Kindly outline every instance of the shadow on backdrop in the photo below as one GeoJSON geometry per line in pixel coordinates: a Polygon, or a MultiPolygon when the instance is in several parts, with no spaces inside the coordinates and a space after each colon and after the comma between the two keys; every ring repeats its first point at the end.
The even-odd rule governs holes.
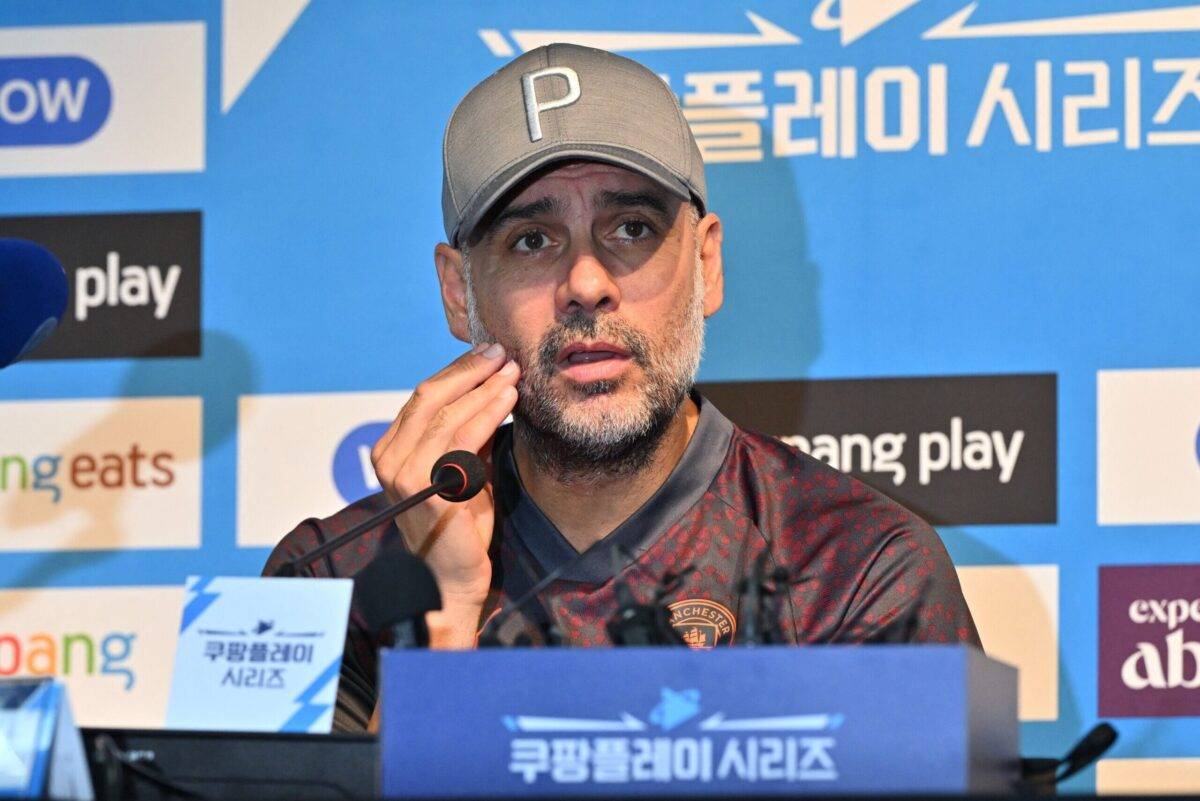
{"type": "MultiPolygon", "coordinates": [[[[1057,717],[1052,720],[1029,721],[1022,725],[1021,752],[1023,756],[1062,757],[1099,719],[1092,716],[1086,718],[1078,703],[1058,640],[1058,627],[1039,611],[1035,613],[1025,606],[1010,611],[1021,619],[1012,621],[1009,625],[1020,625],[1030,632],[1049,630],[1056,634],[1057,717]]],[[[954,549],[967,564],[955,563],[957,567],[993,566],[1016,567],[1011,558],[988,545],[984,540],[952,526],[937,526],[937,531],[943,540],[954,545],[954,549]]],[[[1094,792],[1094,765],[1064,783],[1061,790],[1076,792],[1094,792]]],[[[1021,600],[1035,599],[1039,592],[1031,580],[1026,579],[1028,585],[1020,595],[1021,600]]],[[[1013,661],[1005,655],[990,652],[986,632],[981,632],[985,652],[1002,661],[1013,661]]],[[[1061,582],[1059,588],[1058,614],[1061,622],[1061,582]]]]}
{"type": "Polygon", "coordinates": [[[763,161],[707,165],[709,206],[724,222],[725,305],[709,322],[706,340],[705,381],[805,377],[822,350],[819,301],[820,267],[811,259],[807,219],[791,159],[772,156],[773,138],[766,134],[762,141],[763,161]]]}
{"type": "MultiPolygon", "coordinates": [[[[174,465],[194,462],[232,438],[236,430],[237,395],[252,393],[258,386],[257,370],[249,350],[228,332],[209,330],[203,332],[202,357],[197,359],[151,359],[135,361],[121,383],[117,398],[186,396],[203,398],[201,453],[180,454],[174,465]]],[[[81,504],[80,492],[65,492],[59,503],[48,506],[42,498],[32,498],[33,493],[21,493],[8,506],[0,525],[10,536],[21,536],[21,529],[57,524],[71,527],[74,535],[58,550],[45,553],[5,582],[11,588],[34,588],[52,585],[57,577],[85,564],[94,565],[120,553],[122,533],[122,513],[129,501],[124,490],[94,495],[92,503],[81,504]],[[67,550],[94,541],[106,542],[105,550],[67,550]]],[[[89,452],[108,449],[110,443],[145,431],[136,409],[122,406],[72,441],[59,446],[62,453],[89,452]]]]}

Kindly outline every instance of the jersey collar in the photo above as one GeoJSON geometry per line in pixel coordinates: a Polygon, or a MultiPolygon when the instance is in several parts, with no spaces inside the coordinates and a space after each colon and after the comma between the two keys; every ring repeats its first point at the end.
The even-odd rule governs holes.
{"type": "MultiPolygon", "coordinates": [[[[725,460],[733,432],[732,423],[710,402],[693,391],[692,398],[700,408],[699,419],[684,453],[666,480],[652,496],[628,518],[587,550],[582,558],[562,574],[562,580],[601,584],[613,577],[613,548],[618,545],[622,554],[618,561],[622,565],[640,556],[675,522],[702,497],[715,478],[725,460]]],[[[516,536],[536,560],[542,576],[577,557],[578,553],[526,492],[516,468],[512,452],[512,426],[506,426],[498,435],[494,452],[502,514],[504,536],[516,536]]]]}

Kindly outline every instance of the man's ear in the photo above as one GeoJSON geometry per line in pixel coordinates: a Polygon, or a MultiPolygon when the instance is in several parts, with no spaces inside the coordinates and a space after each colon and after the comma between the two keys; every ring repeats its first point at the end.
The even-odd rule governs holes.
{"type": "Polygon", "coordinates": [[[697,224],[696,235],[701,243],[700,254],[705,287],[703,311],[705,317],[710,317],[720,309],[723,303],[724,281],[723,275],[722,246],[723,233],[721,221],[717,215],[710,212],[697,224]]]}
{"type": "Polygon", "coordinates": [[[463,267],[462,252],[443,242],[436,245],[434,255],[435,264],[438,275],[445,316],[452,335],[464,342],[470,342],[467,308],[467,290],[463,267]]]}

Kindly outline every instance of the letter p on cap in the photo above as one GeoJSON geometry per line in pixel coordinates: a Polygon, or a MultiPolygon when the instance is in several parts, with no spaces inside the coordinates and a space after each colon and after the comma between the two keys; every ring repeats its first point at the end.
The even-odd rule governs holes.
{"type": "Polygon", "coordinates": [[[539,116],[541,112],[570,105],[578,100],[581,94],[578,74],[570,67],[549,67],[523,74],[521,80],[530,139],[532,143],[543,138],[539,116]],[[547,77],[553,75],[559,75],[567,80],[568,90],[566,95],[558,99],[539,103],[537,97],[535,83],[538,78],[547,77]]]}

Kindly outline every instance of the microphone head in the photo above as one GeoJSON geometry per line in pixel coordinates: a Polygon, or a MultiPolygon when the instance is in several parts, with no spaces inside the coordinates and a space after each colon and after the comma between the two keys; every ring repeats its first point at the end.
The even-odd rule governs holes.
{"type": "Polygon", "coordinates": [[[455,486],[437,493],[445,500],[457,502],[465,501],[475,496],[485,485],[488,477],[486,468],[482,460],[473,452],[462,450],[448,452],[436,461],[431,472],[431,483],[436,485],[445,480],[455,480],[455,486]]]}
{"type": "Polygon", "coordinates": [[[41,246],[29,241],[15,238],[0,238],[0,369],[23,357],[53,331],[61,319],[66,306],[68,294],[68,281],[62,266],[52,253],[41,246]]]}
{"type": "Polygon", "coordinates": [[[377,634],[386,632],[392,625],[441,609],[441,599],[435,578],[423,560],[398,547],[381,550],[365,568],[354,576],[354,602],[369,630],[377,634]]]}

